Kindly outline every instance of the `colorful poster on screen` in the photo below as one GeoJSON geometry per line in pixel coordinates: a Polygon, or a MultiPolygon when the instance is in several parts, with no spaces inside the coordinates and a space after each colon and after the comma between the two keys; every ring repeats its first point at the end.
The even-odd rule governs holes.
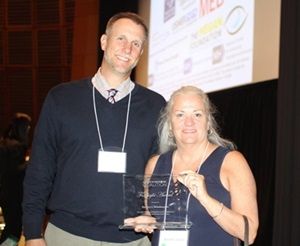
{"type": "Polygon", "coordinates": [[[167,0],[159,1],[151,0],[150,22],[150,26],[148,81],[149,88],[159,92],[168,100],[171,93],[175,90],[184,85],[195,85],[207,92],[215,91],[233,87],[248,83],[252,81],[253,56],[254,12],[254,0],[248,0],[167,0]]]}

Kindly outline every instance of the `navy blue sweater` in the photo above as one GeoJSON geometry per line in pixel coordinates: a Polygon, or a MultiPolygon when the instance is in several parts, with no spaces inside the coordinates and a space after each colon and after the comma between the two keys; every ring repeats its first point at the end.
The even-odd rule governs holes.
{"type": "MultiPolygon", "coordinates": [[[[50,222],[62,229],[76,235],[96,240],[111,242],[129,242],[142,237],[132,231],[120,231],[117,226],[122,224],[124,217],[122,211],[123,207],[122,174],[106,173],[97,173],[97,157],[100,147],[93,108],[92,89],[91,79],[87,79],[58,85],[49,92],[43,106],[38,123],[35,130],[31,159],[24,182],[23,219],[24,232],[26,239],[41,238],[41,232],[46,206],[51,212],[50,222]]],[[[156,125],[160,110],[165,104],[163,97],[156,93],[139,85],[135,85],[132,94],[128,129],[125,150],[127,154],[127,174],[143,174],[146,162],[157,150],[157,134],[156,125]]],[[[96,89],[95,94],[98,117],[102,140],[104,148],[111,147],[122,148],[128,101],[129,95],[114,104],[107,102],[96,89]]]]}

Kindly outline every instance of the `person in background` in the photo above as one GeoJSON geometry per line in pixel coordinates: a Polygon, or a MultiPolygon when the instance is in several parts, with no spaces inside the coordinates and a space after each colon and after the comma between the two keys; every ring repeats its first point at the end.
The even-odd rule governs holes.
{"type": "Polygon", "coordinates": [[[255,180],[247,162],[243,155],[235,149],[235,145],[231,142],[220,137],[217,131],[217,125],[213,115],[213,106],[204,92],[195,86],[184,86],[173,93],[160,119],[159,126],[160,146],[161,154],[150,159],[147,165],[145,174],[152,176],[165,174],[169,175],[167,190],[156,189],[149,187],[148,194],[174,194],[170,196],[151,196],[147,201],[150,215],[154,207],[165,206],[165,212],[154,217],[142,216],[134,218],[126,218],[125,224],[133,226],[137,232],[153,233],[152,245],[161,245],[162,241],[166,240],[173,234],[172,240],[183,242],[179,245],[200,246],[231,246],[236,237],[244,241],[244,222],[243,215],[247,217],[249,224],[249,244],[253,243],[256,236],[259,224],[255,180]],[[172,231],[157,230],[153,225],[157,222],[164,224],[171,222],[182,222],[182,227],[174,235],[172,231]]]}
{"type": "Polygon", "coordinates": [[[23,181],[28,159],[29,139],[29,133],[31,121],[31,117],[24,113],[16,113],[13,118],[9,126],[4,133],[2,138],[0,140],[0,204],[5,224],[4,230],[1,232],[0,245],[17,245],[22,233],[22,211],[23,181]]]}
{"type": "Polygon", "coordinates": [[[93,77],[61,84],[50,90],[45,100],[35,131],[30,162],[24,181],[23,224],[26,246],[40,245],[55,246],[124,245],[129,246],[148,245],[150,240],[144,234],[126,230],[119,230],[119,225],[123,224],[123,174],[143,174],[148,159],[158,151],[157,134],[156,124],[161,110],[165,105],[165,100],[161,95],[133,82],[130,77],[132,70],[136,66],[143,51],[148,34],[148,30],[142,19],[135,13],[123,12],[115,15],[108,21],[105,34],[101,35],[100,42],[104,55],[101,65],[93,77]],[[42,228],[46,208],[50,212],[49,221],[44,234],[42,228]]]}

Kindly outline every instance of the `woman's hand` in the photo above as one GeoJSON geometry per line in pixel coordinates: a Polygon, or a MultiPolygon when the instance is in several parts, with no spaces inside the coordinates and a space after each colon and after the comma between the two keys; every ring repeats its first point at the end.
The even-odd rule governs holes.
{"type": "Polygon", "coordinates": [[[133,218],[126,218],[124,221],[124,225],[133,227],[136,232],[148,233],[152,233],[156,228],[155,223],[156,225],[156,220],[154,217],[145,215],[141,215],[133,218]]]}
{"type": "Polygon", "coordinates": [[[44,239],[42,238],[37,238],[39,239],[34,239],[28,240],[25,242],[25,246],[46,246],[46,243],[44,239]]]}
{"type": "Polygon", "coordinates": [[[186,186],[194,197],[199,200],[200,203],[208,196],[205,183],[204,176],[189,170],[179,173],[177,178],[179,182],[186,186]]]}

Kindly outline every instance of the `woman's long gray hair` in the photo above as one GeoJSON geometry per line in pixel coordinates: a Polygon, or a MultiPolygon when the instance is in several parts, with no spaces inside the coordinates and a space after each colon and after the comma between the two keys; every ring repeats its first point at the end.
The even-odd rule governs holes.
{"type": "Polygon", "coordinates": [[[164,153],[170,150],[177,148],[176,141],[172,132],[171,131],[171,113],[174,102],[175,97],[180,94],[196,94],[202,101],[204,105],[205,111],[208,121],[208,125],[209,129],[207,135],[208,140],[210,143],[229,148],[230,149],[236,149],[234,143],[221,137],[218,132],[218,126],[216,121],[213,115],[215,112],[215,108],[210,101],[207,95],[200,89],[194,86],[183,86],[172,94],[165,108],[162,112],[159,119],[158,125],[159,143],[159,147],[160,153],[164,153]]]}

